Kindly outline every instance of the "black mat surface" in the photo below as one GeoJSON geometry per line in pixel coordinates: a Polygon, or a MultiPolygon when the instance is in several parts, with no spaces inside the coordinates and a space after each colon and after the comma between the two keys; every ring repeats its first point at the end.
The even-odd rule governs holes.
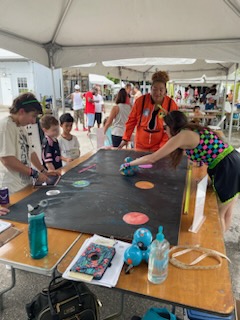
{"type": "Polygon", "coordinates": [[[185,157],[176,170],[169,166],[169,159],[166,158],[161,160],[150,169],[142,169],[135,177],[128,177],[122,176],[119,172],[119,168],[125,157],[129,156],[134,159],[146,153],[127,150],[99,150],[96,154],[67,173],[62,177],[58,185],[54,187],[42,188],[11,207],[10,213],[6,218],[14,221],[27,222],[27,203],[35,206],[42,200],[47,199],[49,204],[45,210],[47,227],[50,227],[71,230],[94,234],[94,233],[106,236],[113,236],[117,238],[132,240],[132,237],[135,230],[141,226],[137,225],[130,225],[124,222],[122,218],[127,212],[141,212],[147,214],[150,220],[142,226],[149,228],[155,236],[159,225],[163,225],[165,236],[172,245],[177,244],[180,222],[183,196],[185,184],[187,161],[185,157]],[[137,189],[134,184],[139,181],[148,181],[154,183],[154,188],[147,190],[137,189]],[[72,186],[73,181],[88,180],[91,184],[84,188],[76,188],[72,186]],[[61,194],[54,196],[47,196],[46,191],[54,189],[60,190],[61,194]],[[78,171],[94,164],[97,165],[79,174],[78,171]]]}

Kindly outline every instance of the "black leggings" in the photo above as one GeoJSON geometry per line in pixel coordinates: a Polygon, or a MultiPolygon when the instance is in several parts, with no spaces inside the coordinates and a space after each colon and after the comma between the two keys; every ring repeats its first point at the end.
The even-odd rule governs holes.
{"type": "Polygon", "coordinates": [[[120,144],[122,140],[122,136],[118,136],[112,135],[112,143],[113,147],[118,147],[120,144]]]}

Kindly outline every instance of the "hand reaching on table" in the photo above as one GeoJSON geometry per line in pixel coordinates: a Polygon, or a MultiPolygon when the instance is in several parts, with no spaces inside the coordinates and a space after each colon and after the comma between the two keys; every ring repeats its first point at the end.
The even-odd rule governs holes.
{"type": "Polygon", "coordinates": [[[137,166],[131,166],[130,163],[133,159],[129,157],[128,157],[124,159],[125,163],[120,166],[120,173],[123,175],[128,176],[132,176],[136,174],[139,170],[139,167],[137,166]]]}
{"type": "Polygon", "coordinates": [[[51,171],[49,171],[39,172],[38,180],[43,183],[43,182],[47,182],[48,181],[48,177],[51,176],[59,176],[62,174],[59,171],[55,170],[51,171]]]}
{"type": "Polygon", "coordinates": [[[125,145],[127,148],[128,142],[129,141],[124,140],[123,139],[118,147],[118,149],[122,149],[125,145]]]}
{"type": "Polygon", "coordinates": [[[11,211],[7,208],[3,207],[0,206],[0,216],[6,215],[6,214],[10,212],[11,211]]]}

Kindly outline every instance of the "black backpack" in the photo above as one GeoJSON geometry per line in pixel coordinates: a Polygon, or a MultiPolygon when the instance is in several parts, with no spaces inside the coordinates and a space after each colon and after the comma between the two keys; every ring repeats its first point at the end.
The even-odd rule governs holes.
{"type": "Polygon", "coordinates": [[[83,282],[78,282],[62,279],[56,282],[61,277],[57,277],[52,279],[48,288],[43,289],[42,292],[36,295],[31,302],[26,305],[26,309],[29,320],[57,320],[70,319],[93,320],[100,320],[99,310],[100,302],[96,297],[83,282]]]}

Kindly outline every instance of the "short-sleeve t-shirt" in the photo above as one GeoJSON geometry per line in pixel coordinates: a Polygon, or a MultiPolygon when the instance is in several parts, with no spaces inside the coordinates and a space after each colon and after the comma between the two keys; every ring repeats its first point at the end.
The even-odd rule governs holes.
{"type": "Polygon", "coordinates": [[[95,107],[94,103],[88,101],[89,97],[91,99],[93,99],[93,94],[90,90],[89,92],[87,92],[84,94],[86,101],[85,113],[90,113],[95,114],[95,107]]]}
{"type": "MultiPolygon", "coordinates": [[[[29,167],[31,166],[30,158],[33,151],[29,142],[27,131],[24,127],[17,126],[10,116],[9,116],[0,120],[0,157],[14,156],[25,165],[29,167]]],[[[4,166],[0,160],[0,187],[8,187],[10,195],[20,190],[28,185],[32,183],[32,178],[28,176],[12,170],[4,166]]]]}
{"type": "Polygon", "coordinates": [[[101,113],[102,111],[102,105],[104,104],[102,96],[99,94],[95,95],[94,95],[93,99],[95,100],[93,101],[97,101],[99,102],[94,102],[95,106],[95,113],[101,113]]]}
{"type": "Polygon", "coordinates": [[[46,165],[48,163],[52,163],[55,169],[61,168],[62,166],[61,155],[58,140],[56,139],[55,141],[51,138],[49,136],[45,136],[42,143],[42,158],[44,166],[47,168],[46,165]]]}
{"type": "MultiPolygon", "coordinates": [[[[75,159],[79,157],[80,153],[79,151],[80,147],[78,140],[76,136],[72,136],[72,139],[70,140],[65,139],[64,137],[60,136],[58,139],[59,144],[60,148],[61,156],[68,158],[75,159]]],[[[62,161],[63,166],[65,166],[67,163],[68,162],[62,161]]]]}

